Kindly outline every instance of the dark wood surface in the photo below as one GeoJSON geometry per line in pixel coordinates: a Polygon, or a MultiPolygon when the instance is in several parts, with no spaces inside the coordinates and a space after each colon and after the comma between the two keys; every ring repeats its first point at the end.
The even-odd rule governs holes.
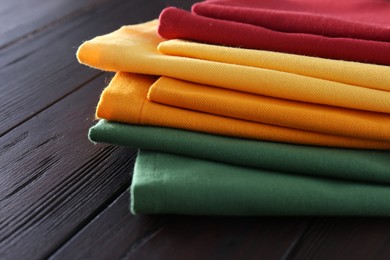
{"type": "Polygon", "coordinates": [[[171,5],[188,9],[194,1],[92,0],[1,0],[0,5],[0,170],[0,259],[242,259],[390,259],[390,221],[385,218],[377,218],[259,217],[255,218],[170,216],[132,216],[129,211],[129,188],[136,149],[91,144],[86,137],[88,128],[94,124],[94,111],[100,93],[112,75],[78,65],[75,56],[76,48],[85,40],[111,31],[125,24],[133,24],[156,18],[164,7],[171,5]]]}

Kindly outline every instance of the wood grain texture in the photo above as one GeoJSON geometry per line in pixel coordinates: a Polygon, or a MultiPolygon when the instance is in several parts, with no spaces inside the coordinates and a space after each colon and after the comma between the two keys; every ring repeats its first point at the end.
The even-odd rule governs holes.
{"type": "Polygon", "coordinates": [[[129,204],[128,191],[76,235],[57,252],[53,255],[51,259],[73,259],[79,257],[83,259],[87,258],[94,259],[101,257],[101,259],[242,259],[279,259],[288,254],[302,235],[309,224],[309,219],[291,218],[234,218],[171,216],[166,215],[158,216],[129,216],[128,211],[129,204]],[[103,252],[99,249],[104,247],[107,251],[103,252]]]}
{"type": "Polygon", "coordinates": [[[129,192],[127,190],[103,212],[98,216],[50,257],[50,259],[121,259],[131,248],[135,250],[144,244],[172,219],[167,216],[134,216],[129,213],[129,192]]]}
{"type": "Polygon", "coordinates": [[[93,8],[93,6],[108,0],[85,0],[81,1],[75,0],[6,0],[2,0],[0,4],[0,36],[0,49],[4,48],[13,44],[16,42],[28,37],[32,37],[36,33],[55,24],[64,22],[71,19],[84,10],[93,8]]]}
{"type": "Polygon", "coordinates": [[[94,108],[105,80],[103,75],[73,94],[64,99],[4,136],[0,140],[2,145],[0,161],[2,168],[2,173],[0,177],[0,259],[32,259],[43,258],[49,255],[103,209],[107,203],[114,199],[129,186],[134,159],[135,150],[98,145],[93,145],[86,137],[88,129],[92,124],[94,108]]]}
{"type": "Polygon", "coordinates": [[[308,219],[302,218],[264,218],[260,217],[248,218],[242,217],[238,218],[198,217],[176,217],[166,226],[141,247],[136,250],[128,250],[126,257],[134,259],[282,259],[295,245],[303,233],[309,223],[308,219]]]}
{"type": "Polygon", "coordinates": [[[389,259],[390,255],[390,221],[385,218],[316,218],[297,244],[293,251],[289,254],[289,259],[371,259],[389,259]]]}

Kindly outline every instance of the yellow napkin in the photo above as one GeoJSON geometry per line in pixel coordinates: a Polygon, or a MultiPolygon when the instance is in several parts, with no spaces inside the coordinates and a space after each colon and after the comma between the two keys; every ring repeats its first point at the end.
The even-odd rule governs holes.
{"type": "Polygon", "coordinates": [[[381,90],[390,91],[390,66],[385,66],[343,61],[283,53],[258,50],[237,48],[205,44],[180,40],[168,40],[159,44],[158,49],[161,52],[168,55],[180,56],[219,62],[249,66],[287,72],[300,75],[333,81],[374,89],[381,90]]]}
{"type": "MultiPolygon", "coordinates": [[[[203,60],[179,56],[165,55],[158,51],[158,45],[164,40],[155,33],[159,21],[152,21],[142,24],[125,26],[114,32],[106,35],[97,37],[81,45],[78,51],[78,58],[80,62],[100,69],[111,71],[120,71],[156,75],[162,75],[193,82],[262,95],[292,100],[336,106],[378,112],[390,113],[390,92],[384,90],[389,90],[390,76],[390,68],[386,66],[305,57],[303,56],[256,51],[254,50],[250,53],[259,53],[256,57],[261,57],[263,52],[269,55],[264,63],[258,63],[250,57],[242,61],[243,65],[239,64],[242,57],[247,57],[247,50],[236,48],[229,48],[229,55],[224,55],[226,48],[207,45],[201,45],[201,49],[193,54],[202,58],[214,59],[218,61],[203,60]],[[202,52],[210,54],[215,48],[221,48],[216,56],[203,56],[202,52]],[[269,66],[274,58],[278,65],[269,66]],[[230,56],[230,52],[238,53],[230,56]],[[255,66],[266,66],[261,68],[255,66]]],[[[173,51],[178,42],[167,42],[160,45],[160,50],[175,55],[191,53],[185,48],[178,48],[177,52],[173,51]]],[[[181,42],[180,46],[187,44],[189,42],[181,42]]]]}
{"type": "Polygon", "coordinates": [[[177,128],[223,135],[255,139],[304,144],[343,147],[369,148],[378,149],[390,149],[390,142],[382,141],[376,141],[332,135],[328,135],[319,133],[288,128],[225,117],[159,104],[151,101],[147,99],[147,94],[150,88],[156,80],[156,77],[126,73],[117,73],[109,85],[103,92],[97,108],[97,117],[118,122],[146,125],[151,125],[177,128]]]}

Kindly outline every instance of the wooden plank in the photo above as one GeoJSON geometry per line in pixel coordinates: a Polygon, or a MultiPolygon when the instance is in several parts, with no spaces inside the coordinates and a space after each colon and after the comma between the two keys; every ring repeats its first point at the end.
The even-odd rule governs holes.
{"type": "MultiPolygon", "coordinates": [[[[1,147],[0,152],[0,162],[2,173],[0,177],[1,182],[0,197],[1,202],[14,195],[34,177],[40,170],[44,175],[46,170],[41,167],[49,168],[54,164],[64,159],[63,155],[71,156],[78,159],[78,151],[82,157],[85,146],[79,146],[80,141],[84,145],[88,144],[88,147],[91,148],[88,142],[87,137],[88,128],[92,123],[94,112],[93,110],[99,97],[99,93],[105,83],[105,79],[111,75],[97,77],[92,83],[85,86],[81,92],[77,92],[64,102],[60,102],[60,105],[56,105],[7,134],[0,138],[1,147]],[[70,150],[62,150],[75,148],[73,154],[66,155],[70,150]],[[92,89],[92,85],[97,89],[92,89]],[[91,91],[89,96],[87,91],[91,91]],[[78,102],[76,103],[66,103],[68,102],[78,102]],[[28,169],[24,166],[29,165],[28,169]]],[[[67,162],[71,165],[71,161],[67,162]]]]}
{"type": "Polygon", "coordinates": [[[94,217],[129,186],[134,159],[135,150],[91,144],[86,137],[88,129],[93,123],[93,111],[105,81],[105,76],[101,76],[75,93],[69,96],[4,136],[0,138],[1,148],[0,163],[1,167],[0,184],[0,259],[35,259],[47,257],[94,217]]]}
{"type": "Polygon", "coordinates": [[[73,259],[78,257],[82,259],[94,259],[98,258],[107,259],[217,259],[279,259],[288,254],[303,233],[310,221],[306,218],[249,218],[165,216],[129,216],[128,211],[129,203],[127,197],[127,192],[116,201],[101,214],[76,235],[50,258],[55,259],[73,259]]]}
{"type": "Polygon", "coordinates": [[[138,248],[131,248],[124,257],[126,258],[139,259],[281,259],[288,254],[303,233],[309,223],[308,219],[304,218],[244,218],[192,217],[180,217],[171,222],[146,243],[138,248]]]}
{"type": "Polygon", "coordinates": [[[58,0],[54,1],[50,0],[2,0],[0,7],[0,49],[4,48],[24,38],[30,37],[36,33],[57,23],[72,19],[80,13],[81,11],[90,9],[103,2],[107,2],[107,0],[87,0],[79,1],[75,0],[71,1],[67,0],[58,0]]]}
{"type": "Polygon", "coordinates": [[[317,218],[291,252],[287,259],[357,259],[388,259],[390,255],[390,221],[385,218],[317,218]]]}
{"type": "Polygon", "coordinates": [[[129,192],[126,191],[113,203],[75,236],[71,239],[55,253],[49,259],[120,259],[129,247],[136,247],[142,244],[146,241],[162,228],[171,218],[167,216],[134,216],[129,213],[129,192]]]}
{"type": "Polygon", "coordinates": [[[87,68],[78,64],[75,57],[76,48],[85,40],[101,34],[107,33],[123,25],[141,22],[157,17],[163,6],[152,1],[133,0],[135,1],[115,0],[101,5],[66,23],[55,26],[41,34],[37,35],[33,38],[11,47],[12,53],[6,52],[5,58],[8,62],[0,71],[0,77],[2,81],[0,85],[0,103],[2,107],[0,114],[0,136],[6,133],[31,117],[75,90],[86,81],[96,76],[98,72],[87,68]]]}

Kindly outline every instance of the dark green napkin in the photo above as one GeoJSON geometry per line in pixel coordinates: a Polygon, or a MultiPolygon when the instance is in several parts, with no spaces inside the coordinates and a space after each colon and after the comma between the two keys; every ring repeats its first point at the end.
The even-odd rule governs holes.
{"type": "Polygon", "coordinates": [[[138,155],[135,167],[131,189],[131,209],[134,214],[160,214],[164,213],[202,215],[284,215],[324,215],[347,216],[390,216],[390,187],[385,185],[322,178],[272,172],[259,169],[249,168],[176,155],[141,150],[138,155]]]}
{"type": "Polygon", "coordinates": [[[90,129],[89,138],[93,141],[140,148],[150,150],[170,153],[249,167],[271,170],[277,172],[283,172],[303,175],[322,176],[383,183],[390,183],[390,151],[344,149],[298,145],[227,137],[170,128],[142,126],[110,122],[102,120],[90,129]]]}

